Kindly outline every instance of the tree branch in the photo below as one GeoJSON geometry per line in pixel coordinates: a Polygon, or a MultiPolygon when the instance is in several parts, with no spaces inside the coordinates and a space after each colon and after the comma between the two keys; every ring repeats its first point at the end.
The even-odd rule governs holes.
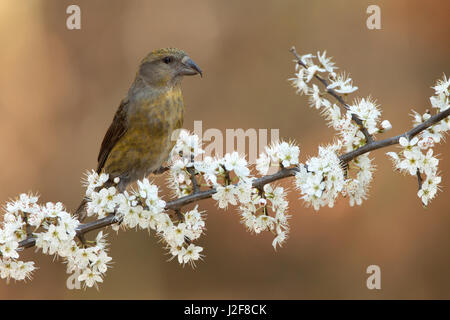
{"type": "MultiPolygon", "coordinates": [[[[344,165],[359,156],[374,150],[393,145],[398,144],[401,137],[405,137],[409,140],[416,135],[442,120],[450,116],[450,108],[431,117],[426,121],[420,124],[403,134],[382,140],[377,141],[373,141],[357,149],[342,155],[339,158],[344,165]]],[[[211,198],[217,191],[213,188],[208,190],[195,192],[189,195],[167,202],[165,209],[179,211],[183,206],[205,199],[211,198]]],[[[274,174],[261,177],[253,181],[253,187],[260,189],[266,184],[286,178],[294,176],[298,171],[297,167],[283,168],[274,174]]],[[[103,228],[118,222],[114,214],[107,216],[107,217],[79,225],[76,231],[79,237],[91,231],[103,228]]],[[[35,245],[36,238],[31,236],[19,243],[19,247],[28,248],[35,245]]]]}
{"type": "Polygon", "coordinates": [[[409,140],[421,132],[449,116],[450,116],[450,108],[431,117],[426,121],[406,132],[400,135],[382,140],[378,141],[374,141],[359,148],[343,155],[340,158],[342,162],[346,163],[363,154],[374,150],[396,144],[398,144],[401,137],[405,137],[409,140]]]}

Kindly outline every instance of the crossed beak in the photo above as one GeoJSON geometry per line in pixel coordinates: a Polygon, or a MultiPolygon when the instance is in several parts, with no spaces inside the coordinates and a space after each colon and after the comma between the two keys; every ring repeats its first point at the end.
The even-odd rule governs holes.
{"type": "Polygon", "coordinates": [[[193,75],[200,74],[201,78],[202,76],[202,71],[198,65],[188,56],[185,56],[182,60],[183,67],[181,71],[181,74],[186,75],[193,75]]]}

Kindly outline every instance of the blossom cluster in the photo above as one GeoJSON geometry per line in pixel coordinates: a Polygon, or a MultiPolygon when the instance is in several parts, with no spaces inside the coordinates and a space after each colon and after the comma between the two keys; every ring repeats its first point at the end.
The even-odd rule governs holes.
{"type": "Polygon", "coordinates": [[[355,99],[352,104],[344,103],[345,112],[342,112],[338,104],[330,102],[326,97],[331,89],[335,94],[341,94],[346,96],[358,90],[358,87],[353,86],[353,81],[349,75],[344,73],[336,74],[334,70],[336,70],[335,63],[331,61],[331,57],[326,57],[326,50],[323,53],[317,52],[317,56],[310,54],[303,55],[300,59],[302,64],[296,63],[296,72],[295,77],[290,79],[298,93],[308,95],[310,106],[319,110],[327,119],[331,127],[338,131],[345,151],[350,151],[367,143],[366,138],[362,131],[360,126],[352,121],[352,117],[355,116],[360,119],[363,126],[367,131],[371,135],[391,129],[391,123],[387,120],[380,121],[381,113],[376,103],[371,97],[359,99],[355,99]],[[311,83],[315,76],[325,81],[327,85],[322,91],[318,85],[311,83]],[[317,57],[317,62],[313,59],[317,57]]]}
{"type": "Polygon", "coordinates": [[[49,202],[44,205],[39,205],[37,196],[21,194],[18,200],[7,202],[2,229],[0,231],[2,240],[0,269],[2,278],[20,280],[31,278],[31,274],[35,269],[33,261],[27,262],[18,261],[19,256],[18,252],[19,242],[32,235],[35,239],[36,247],[42,250],[44,254],[59,256],[67,263],[67,269],[70,273],[77,272],[79,281],[90,288],[98,282],[102,282],[102,278],[108,267],[111,258],[107,255],[106,244],[100,231],[93,245],[88,247],[82,247],[75,240],[77,235],[76,230],[80,222],[68,213],[60,202],[56,203],[49,202]]]}
{"type": "MultiPolygon", "coordinates": [[[[92,200],[88,202],[88,215],[97,215],[98,219],[104,217],[105,213],[115,214],[115,219],[117,223],[115,226],[117,231],[119,224],[124,228],[136,228],[155,231],[157,236],[161,238],[174,258],[176,256],[180,264],[195,264],[196,260],[200,259],[203,248],[195,245],[191,242],[197,239],[202,235],[205,225],[202,214],[196,208],[181,214],[173,220],[165,210],[166,202],[161,199],[158,195],[158,187],[150,182],[147,178],[137,181],[137,190],[127,191],[120,193],[114,185],[109,187],[103,185],[104,182],[109,181],[108,175],[103,173],[99,175],[93,171],[89,176],[86,196],[92,200]]],[[[115,183],[120,182],[116,178],[115,183]]]]}
{"type": "Polygon", "coordinates": [[[39,225],[44,218],[45,212],[37,203],[38,197],[22,193],[17,201],[8,202],[5,207],[4,219],[0,228],[0,277],[9,281],[10,279],[21,280],[31,279],[33,272],[36,268],[33,261],[26,262],[18,260],[19,256],[19,242],[27,238],[27,230],[26,226],[28,221],[34,225],[39,225]]]}
{"type": "Polygon", "coordinates": [[[280,186],[274,187],[270,184],[266,184],[262,189],[252,188],[248,198],[241,199],[239,208],[241,216],[241,221],[249,231],[258,234],[264,231],[270,231],[276,235],[272,243],[275,250],[277,245],[281,246],[287,238],[289,230],[288,220],[290,216],[287,212],[288,204],[286,197],[285,189],[280,186]],[[273,215],[270,215],[269,210],[273,211],[273,215]]]}
{"type": "MultiPolygon", "coordinates": [[[[450,116],[431,126],[414,137],[408,139],[408,137],[400,137],[399,143],[402,150],[398,153],[394,152],[388,152],[387,155],[391,157],[395,168],[404,173],[419,177],[420,181],[418,195],[425,207],[434,198],[439,188],[441,178],[438,174],[438,166],[439,160],[434,155],[433,147],[438,143],[442,141],[445,133],[450,129],[450,116]]],[[[449,94],[450,80],[444,75],[443,79],[438,81],[434,87],[435,95],[429,98],[433,109],[437,112],[441,112],[450,108],[450,101],[449,94]]],[[[423,114],[413,111],[413,122],[415,126],[419,125],[427,120],[431,117],[431,112],[428,111],[423,114]]]]}
{"type": "MultiPolygon", "coordinates": [[[[380,119],[381,113],[379,107],[371,97],[356,99],[351,104],[347,104],[341,96],[337,101],[346,109],[343,113],[338,104],[331,102],[325,97],[331,92],[334,97],[341,93],[345,98],[348,94],[355,92],[358,88],[353,85],[353,81],[346,73],[336,74],[336,64],[324,53],[317,52],[317,56],[307,54],[300,57],[300,62],[296,61],[296,76],[291,80],[298,93],[309,96],[309,105],[319,110],[326,118],[330,126],[338,132],[338,148],[334,148],[336,153],[340,152],[349,152],[363,146],[369,142],[367,137],[393,128],[389,121],[380,119]],[[327,86],[323,90],[311,81],[315,78],[319,80],[327,86]],[[355,118],[361,123],[356,123],[355,118]]],[[[439,189],[440,178],[437,174],[437,166],[439,161],[433,154],[432,147],[443,139],[444,133],[448,131],[450,126],[450,118],[448,117],[420,132],[416,138],[401,137],[399,142],[402,149],[400,153],[390,152],[386,153],[393,159],[395,168],[412,175],[418,175],[420,187],[418,194],[425,206],[433,198],[439,189]],[[425,174],[423,180],[420,174],[425,174]]],[[[345,176],[349,177],[339,187],[344,195],[349,195],[350,205],[359,204],[366,198],[374,167],[368,153],[354,159],[347,164],[345,176]],[[349,173],[350,169],[354,172],[353,177],[349,173]]],[[[316,210],[326,204],[333,206],[338,188],[329,193],[325,186],[327,178],[315,172],[309,165],[301,165],[296,181],[297,187],[301,190],[302,198],[313,205],[316,210]]],[[[450,80],[444,75],[443,79],[438,81],[434,87],[435,95],[430,98],[432,108],[439,112],[449,109],[449,92],[450,80]]],[[[429,110],[424,114],[413,111],[414,125],[419,125],[431,117],[429,110]]],[[[309,161],[327,161],[320,157],[309,161]]]]}
{"type": "MultiPolygon", "coordinates": [[[[209,157],[203,161],[193,161],[200,155],[204,153],[204,151],[201,147],[201,142],[198,136],[192,135],[186,130],[181,130],[175,146],[172,150],[170,160],[169,185],[177,197],[180,197],[188,195],[194,191],[191,176],[190,170],[193,169],[195,164],[199,166],[204,162],[212,171],[213,167],[208,165],[213,163],[213,159],[209,157]]],[[[212,174],[206,174],[204,178],[212,184],[215,184],[215,175],[213,171],[212,174]]],[[[217,166],[213,169],[218,169],[217,166]]]]}
{"type": "Polygon", "coordinates": [[[309,204],[313,206],[316,211],[322,206],[328,205],[329,207],[333,207],[336,199],[339,194],[343,189],[346,183],[343,170],[339,159],[336,154],[337,145],[333,145],[328,147],[319,147],[319,153],[318,157],[311,157],[306,163],[299,166],[299,171],[296,175],[296,186],[300,191],[302,195],[302,199],[309,204]]]}
{"type": "MultiPolygon", "coordinates": [[[[202,159],[196,159],[205,152],[201,149],[200,141],[197,137],[185,131],[181,133],[172,153],[169,183],[177,197],[188,195],[195,191],[193,185],[193,178],[198,185],[216,189],[212,197],[216,201],[219,208],[225,209],[229,206],[239,206],[239,211],[244,225],[252,232],[259,233],[265,230],[275,234],[273,246],[281,245],[286,238],[289,229],[287,221],[288,217],[287,213],[288,203],[285,198],[285,190],[281,187],[273,188],[268,184],[261,189],[254,188],[252,183],[255,178],[250,175],[250,168],[245,158],[236,152],[228,153],[222,158],[215,158],[207,156],[202,159]],[[273,212],[271,216],[269,209],[273,212]]],[[[299,163],[299,148],[292,143],[278,142],[266,148],[266,153],[262,153],[257,161],[257,169],[262,174],[266,174],[271,166],[288,167],[299,163]]]]}
{"type": "MultiPolygon", "coordinates": [[[[31,279],[32,273],[36,268],[33,261],[25,262],[19,260],[20,242],[30,238],[34,238],[35,246],[45,254],[52,255],[60,258],[66,263],[68,273],[75,274],[77,280],[85,287],[93,287],[102,281],[112,259],[108,254],[107,245],[104,234],[101,230],[93,241],[87,241],[76,233],[81,222],[67,212],[61,202],[55,203],[49,202],[44,205],[38,204],[38,197],[33,195],[21,194],[19,198],[6,204],[4,218],[0,230],[0,276],[8,281],[12,279],[17,280],[31,279]]],[[[110,214],[114,214],[116,223],[113,227],[133,228],[150,229],[154,230],[167,246],[173,258],[177,258],[180,264],[193,263],[201,257],[202,247],[194,245],[191,241],[198,239],[203,232],[205,225],[202,213],[196,208],[180,214],[179,221],[172,219],[168,214],[164,212],[165,202],[158,197],[158,188],[146,179],[138,182],[137,191],[118,193],[116,186],[118,179],[111,183],[107,174],[99,174],[92,172],[87,176],[86,196],[88,200],[87,207],[88,216],[95,216],[100,219],[110,214]]]]}
{"type": "Polygon", "coordinates": [[[384,132],[392,128],[389,121],[380,119],[381,113],[378,105],[371,97],[356,99],[350,104],[338,100],[344,109],[327,99],[327,95],[332,91],[335,95],[341,94],[345,97],[358,90],[350,76],[344,73],[336,74],[337,67],[330,57],[326,57],[326,52],[317,52],[317,56],[311,54],[307,54],[300,57],[301,64],[296,63],[296,76],[290,79],[297,92],[308,96],[311,107],[317,108],[327,120],[329,125],[337,131],[337,142],[332,146],[325,148],[319,148],[319,157],[311,158],[306,165],[300,165],[300,171],[297,175],[296,186],[301,191],[303,199],[317,210],[322,206],[327,205],[332,207],[338,194],[348,195],[350,206],[356,204],[361,205],[362,200],[366,199],[374,168],[368,153],[358,157],[348,163],[344,173],[337,155],[344,152],[349,152],[365,145],[368,141],[363,129],[370,135],[384,132]],[[326,87],[321,90],[319,86],[313,83],[314,78],[325,81],[326,87]],[[317,168],[316,163],[324,167],[329,173],[317,168]],[[335,185],[326,182],[332,179],[338,179],[335,185]],[[354,116],[360,120],[361,126],[354,121],[354,116]],[[331,178],[326,177],[330,174],[331,178]]]}
{"type": "Polygon", "coordinates": [[[256,161],[256,168],[260,175],[265,175],[268,173],[271,168],[288,167],[299,164],[299,159],[300,149],[292,142],[288,142],[285,141],[281,142],[275,142],[271,145],[265,147],[265,152],[261,153],[256,161]]]}

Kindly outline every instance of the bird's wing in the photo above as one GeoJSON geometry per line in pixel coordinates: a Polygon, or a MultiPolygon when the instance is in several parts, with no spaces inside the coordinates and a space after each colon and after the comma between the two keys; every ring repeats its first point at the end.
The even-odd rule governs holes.
{"type": "Polygon", "coordinates": [[[129,102],[126,98],[121,103],[107,132],[104,137],[98,157],[98,163],[97,172],[100,173],[104,166],[109,154],[113,148],[120,139],[125,133],[128,127],[127,120],[127,111],[129,102]]]}

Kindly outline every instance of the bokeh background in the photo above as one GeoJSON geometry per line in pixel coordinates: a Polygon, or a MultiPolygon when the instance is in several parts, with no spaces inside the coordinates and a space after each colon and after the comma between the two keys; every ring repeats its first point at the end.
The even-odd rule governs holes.
{"type": "MultiPolygon", "coordinates": [[[[331,142],[333,133],[317,113],[308,108],[307,99],[297,95],[287,80],[293,75],[294,67],[289,49],[293,44],[301,54],[326,49],[341,69],[350,73],[359,89],[356,96],[372,95],[382,107],[383,118],[391,121],[394,129],[385,136],[398,134],[411,127],[410,108],[422,111],[430,107],[429,99],[435,80],[450,72],[449,1],[256,1],[192,1],[2,0],[0,4],[0,112],[0,200],[5,201],[23,192],[39,192],[42,201],[62,201],[71,211],[77,206],[83,193],[79,180],[85,170],[94,168],[100,143],[118,105],[133,80],[139,60],[152,49],[170,46],[183,48],[204,69],[204,77],[186,78],[183,84],[186,107],[185,127],[192,130],[194,120],[203,120],[203,128],[279,128],[281,138],[293,138],[300,143],[302,161],[317,153],[317,145],[331,142]],[[82,29],[71,31],[66,28],[66,7],[74,3],[81,7],[82,29]],[[381,6],[382,30],[368,30],[366,9],[371,3],[381,6]]],[[[450,298],[450,212],[449,208],[450,156],[448,143],[435,148],[441,156],[442,191],[426,210],[416,196],[416,179],[392,172],[390,160],[383,154],[394,147],[372,153],[377,167],[369,198],[361,207],[350,207],[347,200],[341,199],[333,209],[325,208],[318,213],[304,206],[289,181],[280,184],[290,188],[291,236],[281,250],[273,251],[271,234],[255,236],[246,232],[234,210],[219,211],[212,200],[204,200],[199,206],[207,212],[207,233],[199,243],[205,247],[206,258],[194,269],[165,261],[168,257],[152,233],[129,231],[109,234],[114,262],[99,290],[73,291],[66,289],[65,265],[28,248],[21,256],[35,260],[39,269],[29,283],[0,282],[0,299],[99,299],[218,299],[306,299],[450,298]],[[382,290],[367,290],[365,269],[372,264],[380,265],[382,273],[382,290]]],[[[156,178],[158,185],[164,185],[165,178],[156,178]]]]}

